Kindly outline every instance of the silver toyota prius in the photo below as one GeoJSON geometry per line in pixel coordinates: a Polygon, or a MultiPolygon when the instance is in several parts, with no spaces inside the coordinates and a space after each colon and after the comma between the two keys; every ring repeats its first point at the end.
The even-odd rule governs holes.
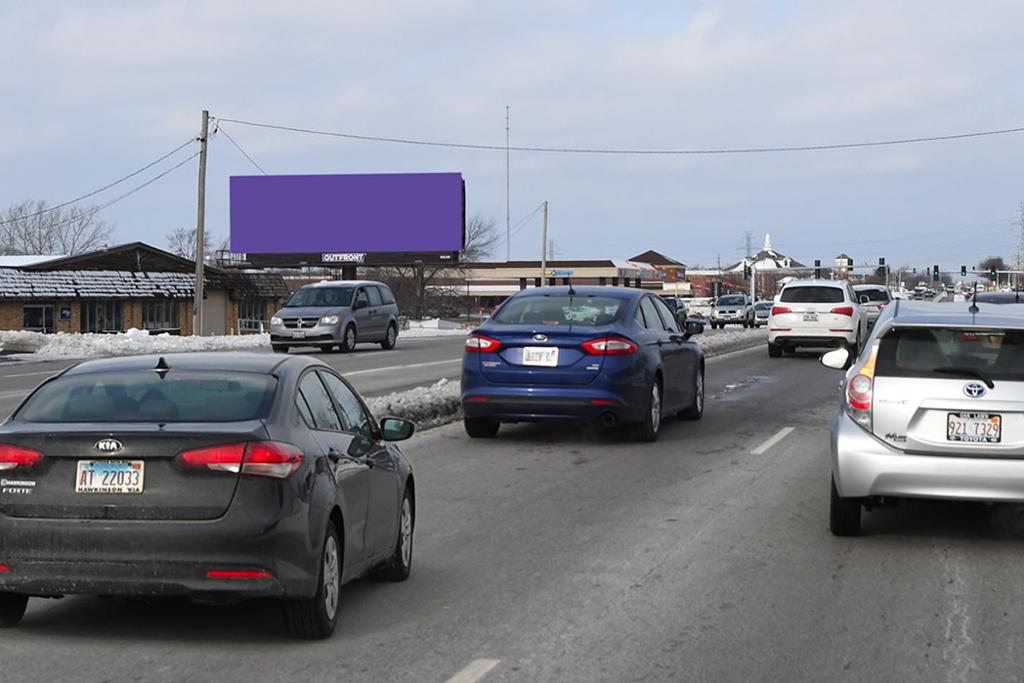
{"type": "MultiPolygon", "coordinates": [[[[837,536],[859,535],[862,512],[893,498],[909,497],[985,501],[1024,502],[1024,315],[993,304],[898,302],[885,308],[865,346],[846,373],[841,403],[832,420],[831,445],[832,467],[830,530],[837,536]]],[[[845,348],[824,354],[823,364],[839,369],[849,365],[845,348]]]]}

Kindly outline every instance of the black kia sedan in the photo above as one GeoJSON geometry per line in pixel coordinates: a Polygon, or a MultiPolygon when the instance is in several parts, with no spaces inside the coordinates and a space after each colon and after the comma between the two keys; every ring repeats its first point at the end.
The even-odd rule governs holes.
{"type": "Polygon", "coordinates": [[[68,369],[39,386],[0,427],[0,626],[17,626],[31,596],[49,598],[72,594],[136,596],[183,595],[203,602],[229,602],[248,597],[280,597],[290,635],[326,639],[338,621],[340,586],[365,574],[385,581],[403,581],[411,570],[415,501],[414,479],[409,461],[394,442],[412,436],[414,424],[395,417],[376,422],[355,390],[329,366],[310,357],[263,354],[200,353],[87,361],[68,369]]]}

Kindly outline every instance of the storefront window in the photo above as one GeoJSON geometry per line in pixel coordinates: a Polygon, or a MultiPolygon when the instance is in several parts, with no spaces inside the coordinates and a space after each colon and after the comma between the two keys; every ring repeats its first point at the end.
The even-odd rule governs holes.
{"type": "Polygon", "coordinates": [[[23,329],[27,331],[32,331],[50,334],[55,332],[54,321],[54,307],[51,305],[25,305],[23,308],[23,329]]]}
{"type": "Polygon", "coordinates": [[[122,301],[102,300],[91,300],[82,303],[81,326],[81,332],[108,333],[114,333],[123,332],[123,305],[122,301]]]}
{"type": "Polygon", "coordinates": [[[172,299],[154,299],[143,301],[142,306],[142,324],[144,330],[173,333],[180,333],[179,312],[179,306],[177,301],[172,299]]]}

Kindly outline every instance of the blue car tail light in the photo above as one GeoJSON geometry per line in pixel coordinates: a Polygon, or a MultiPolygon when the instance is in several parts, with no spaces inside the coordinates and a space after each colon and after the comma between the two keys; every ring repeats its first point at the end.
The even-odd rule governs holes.
{"type": "Polygon", "coordinates": [[[483,353],[493,353],[501,346],[501,342],[495,339],[482,335],[471,335],[466,339],[464,347],[466,352],[483,353]]]}
{"type": "Polygon", "coordinates": [[[581,345],[585,352],[590,355],[599,355],[603,356],[618,355],[626,355],[638,352],[639,348],[637,344],[625,338],[613,337],[609,337],[586,341],[581,345]]]}

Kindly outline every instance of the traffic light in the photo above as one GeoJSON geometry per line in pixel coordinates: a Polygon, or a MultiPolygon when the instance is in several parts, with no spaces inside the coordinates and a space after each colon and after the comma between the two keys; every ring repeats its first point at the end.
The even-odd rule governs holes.
{"type": "Polygon", "coordinates": [[[993,266],[992,265],[989,269],[989,278],[991,281],[995,281],[997,277],[997,269],[993,266]]]}
{"type": "Polygon", "coordinates": [[[932,280],[937,283],[940,279],[940,273],[938,265],[933,265],[932,274],[932,280]]]}
{"type": "Polygon", "coordinates": [[[884,267],[886,265],[884,257],[880,257],[878,260],[878,264],[880,267],[884,267]]]}
{"type": "Polygon", "coordinates": [[[961,270],[960,268],[961,273],[961,277],[965,277],[967,274],[967,269],[966,265],[961,265],[961,270]]]}
{"type": "Polygon", "coordinates": [[[821,263],[820,259],[814,259],[814,279],[821,279],[821,263]]]}
{"type": "Polygon", "coordinates": [[[745,279],[749,279],[750,278],[752,273],[751,266],[749,265],[744,265],[744,267],[743,271],[744,275],[743,275],[745,279]]]}

